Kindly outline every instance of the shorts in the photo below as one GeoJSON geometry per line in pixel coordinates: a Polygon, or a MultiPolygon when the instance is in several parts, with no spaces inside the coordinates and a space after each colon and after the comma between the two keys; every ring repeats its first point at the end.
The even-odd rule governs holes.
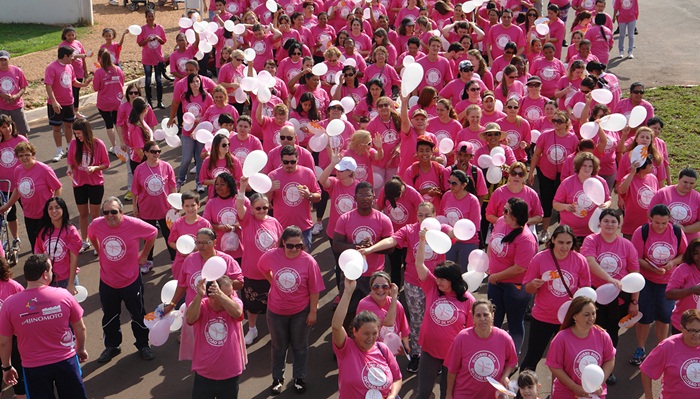
{"type": "Polygon", "coordinates": [[[112,129],[116,123],[118,111],[106,111],[100,110],[98,109],[99,112],[103,119],[104,120],[106,129],[112,129]]]}
{"type": "Polygon", "coordinates": [[[0,115],[9,115],[12,119],[16,126],[18,133],[26,137],[30,131],[30,128],[27,121],[26,116],[22,108],[19,108],[14,110],[4,110],[0,109],[0,115]]]}
{"type": "Polygon", "coordinates": [[[54,126],[61,126],[62,123],[72,123],[76,119],[72,105],[61,105],[61,112],[57,114],[54,111],[52,105],[47,104],[47,113],[49,120],[49,125],[54,126]]]}
{"type": "Polygon", "coordinates": [[[83,205],[88,204],[88,202],[92,205],[101,205],[104,194],[104,186],[100,185],[83,185],[81,186],[73,187],[73,189],[76,205],[83,205]]]}
{"type": "Polygon", "coordinates": [[[242,292],[243,294],[243,299],[244,309],[251,314],[265,314],[267,310],[268,293],[270,288],[270,283],[266,280],[258,280],[245,278],[242,292]]]}
{"type": "Polygon", "coordinates": [[[639,301],[639,311],[644,315],[638,322],[642,324],[650,324],[655,321],[668,324],[670,323],[672,311],[675,304],[675,300],[667,300],[665,295],[667,284],[659,284],[646,280],[645,286],[639,294],[638,303],[639,301]]]}

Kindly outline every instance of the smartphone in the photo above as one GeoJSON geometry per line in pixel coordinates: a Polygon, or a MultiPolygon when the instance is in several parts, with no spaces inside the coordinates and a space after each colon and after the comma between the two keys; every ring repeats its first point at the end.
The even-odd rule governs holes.
{"type": "Polygon", "coordinates": [[[207,281],[205,287],[206,285],[206,295],[208,296],[210,295],[209,290],[209,289],[213,283],[215,281],[207,281]]]}

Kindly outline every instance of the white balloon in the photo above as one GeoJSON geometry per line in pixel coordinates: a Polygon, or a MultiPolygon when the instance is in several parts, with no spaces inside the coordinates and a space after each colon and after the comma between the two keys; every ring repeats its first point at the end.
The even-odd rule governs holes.
{"type": "Polygon", "coordinates": [[[234,91],[234,95],[236,102],[240,104],[245,102],[247,99],[248,98],[246,93],[243,91],[241,87],[240,87],[234,91]]]}
{"type": "Polygon", "coordinates": [[[447,154],[451,152],[454,148],[454,141],[450,138],[443,138],[440,142],[438,148],[439,146],[439,152],[442,154],[447,154]]]}
{"type": "Polygon", "coordinates": [[[385,335],[383,342],[389,348],[392,353],[394,354],[398,353],[402,345],[400,337],[396,334],[392,332],[385,335]]]}
{"type": "Polygon", "coordinates": [[[213,144],[213,137],[212,139],[207,141],[204,143],[204,147],[207,152],[210,152],[213,144]]]}
{"type": "Polygon", "coordinates": [[[582,112],[585,107],[586,104],[583,102],[578,102],[574,105],[573,110],[573,115],[577,118],[581,118],[581,116],[582,112]]]}
{"type": "Polygon", "coordinates": [[[505,155],[499,153],[492,156],[492,162],[494,167],[499,167],[505,164],[506,163],[506,159],[505,155]]]}
{"type": "Polygon", "coordinates": [[[583,190],[586,195],[592,202],[598,206],[605,202],[605,191],[602,183],[596,177],[592,177],[585,180],[583,184],[583,190]]]}
{"type": "Polygon", "coordinates": [[[374,172],[376,173],[373,173],[373,178],[374,182],[373,187],[376,191],[376,189],[381,189],[383,186],[384,185],[383,176],[378,173],[374,172]]]}
{"type": "Polygon", "coordinates": [[[175,332],[179,330],[182,326],[183,322],[183,315],[178,311],[173,311],[169,312],[167,316],[173,320],[171,325],[170,326],[170,332],[175,332]]]}
{"type": "Polygon", "coordinates": [[[356,280],[362,275],[363,269],[362,263],[356,261],[352,261],[345,264],[344,268],[342,268],[344,274],[347,279],[352,280],[356,280]]]}
{"type": "Polygon", "coordinates": [[[79,303],[81,303],[86,300],[88,296],[88,292],[86,288],[84,286],[76,285],[75,288],[77,292],[74,296],[75,300],[79,303]]]}
{"type": "Polygon", "coordinates": [[[165,137],[165,131],[161,129],[157,129],[153,131],[153,135],[156,141],[157,140],[163,140],[165,137]]]}
{"type": "Polygon", "coordinates": [[[334,119],[329,122],[326,128],[326,133],[331,137],[338,136],[342,134],[345,129],[345,125],[343,121],[339,119],[334,119]]]}
{"type": "Polygon", "coordinates": [[[176,280],[170,280],[165,284],[161,290],[161,303],[167,304],[173,300],[173,297],[177,289],[178,281],[176,280]]]}
{"type": "Polygon", "coordinates": [[[572,301],[568,300],[561,305],[557,313],[557,317],[560,323],[563,323],[567,313],[572,301]]]}
{"type": "Polygon", "coordinates": [[[493,161],[491,156],[487,154],[482,154],[478,159],[478,166],[482,168],[491,168],[493,165],[493,161]]]}
{"type": "Polygon", "coordinates": [[[591,232],[596,234],[600,232],[601,231],[600,222],[600,216],[603,210],[602,208],[596,208],[592,213],[590,217],[588,222],[588,226],[591,231],[591,232]]]}
{"type": "Polygon", "coordinates": [[[371,15],[370,14],[371,10],[369,8],[365,8],[363,11],[363,20],[367,20],[371,19],[371,15]]]}
{"type": "Polygon", "coordinates": [[[465,13],[470,13],[476,9],[477,5],[473,2],[467,1],[462,4],[462,11],[465,13]]]}
{"type": "Polygon", "coordinates": [[[603,104],[607,105],[608,104],[613,100],[613,94],[607,89],[594,89],[591,93],[592,98],[597,102],[603,104]]]}
{"type": "Polygon", "coordinates": [[[233,33],[237,35],[242,35],[246,30],[245,25],[243,24],[236,24],[233,29],[233,33]]]}
{"type": "Polygon", "coordinates": [[[157,322],[149,332],[149,343],[153,346],[161,346],[166,343],[170,333],[171,322],[168,317],[167,319],[162,319],[157,322]]]}
{"type": "Polygon", "coordinates": [[[599,389],[602,385],[605,379],[604,372],[600,366],[596,364],[589,364],[582,370],[581,380],[583,389],[588,393],[592,393],[599,389]]]}
{"type": "Polygon", "coordinates": [[[196,32],[200,34],[204,32],[207,28],[208,27],[208,23],[204,21],[198,21],[193,23],[193,28],[195,31],[196,32]]]}
{"type": "Polygon", "coordinates": [[[500,112],[502,112],[504,107],[503,102],[501,100],[497,99],[495,102],[495,109],[500,112]]]}
{"type": "Polygon", "coordinates": [[[218,279],[224,275],[226,271],[227,267],[226,262],[222,257],[218,256],[212,256],[204,264],[201,272],[201,276],[207,281],[214,281],[218,279]]]}
{"type": "Polygon", "coordinates": [[[207,53],[211,52],[212,48],[212,45],[209,43],[205,41],[200,41],[199,46],[199,51],[206,54],[207,53]]]}
{"type": "Polygon", "coordinates": [[[267,0],[266,3],[266,7],[269,11],[273,13],[277,11],[277,3],[273,0],[267,0]]]}
{"type": "Polygon", "coordinates": [[[183,114],[183,122],[188,123],[194,123],[196,119],[195,115],[194,114],[190,112],[187,112],[183,114]]]}
{"type": "Polygon", "coordinates": [[[347,97],[343,97],[340,101],[345,113],[348,113],[353,111],[356,105],[356,104],[353,98],[349,96],[345,96],[347,97]]]}
{"type": "Polygon", "coordinates": [[[198,142],[204,144],[209,141],[213,139],[213,135],[210,131],[202,129],[196,131],[195,135],[198,142]]]}
{"type": "Polygon", "coordinates": [[[209,22],[206,30],[207,32],[212,33],[216,32],[219,28],[219,24],[213,21],[212,21],[210,22],[209,22]]]}
{"type": "Polygon", "coordinates": [[[142,28],[138,25],[132,25],[128,27],[129,33],[136,36],[140,35],[142,32],[142,28]]]}
{"type": "Polygon", "coordinates": [[[314,135],[309,141],[309,147],[312,151],[316,152],[320,152],[324,150],[327,146],[329,141],[328,135],[324,133],[318,135],[314,135]]]}
{"type": "Polygon", "coordinates": [[[257,98],[260,103],[264,104],[268,103],[271,99],[272,95],[270,90],[269,88],[265,86],[260,86],[262,87],[258,87],[258,89],[257,98]]]}
{"type": "Polygon", "coordinates": [[[256,78],[246,76],[242,79],[240,84],[240,88],[245,91],[251,91],[257,87],[258,87],[258,83],[256,79],[256,78]]]}
{"type": "Polygon", "coordinates": [[[616,285],[612,283],[608,283],[598,287],[596,290],[597,298],[597,302],[602,305],[607,305],[617,298],[620,292],[616,285]]]}
{"type": "Polygon", "coordinates": [[[469,292],[476,292],[479,288],[485,276],[485,273],[476,271],[468,271],[462,275],[463,280],[467,283],[469,292]]]}
{"type": "Polygon", "coordinates": [[[362,254],[358,251],[354,249],[347,249],[341,253],[339,257],[338,264],[342,269],[350,262],[356,262],[361,264],[364,262],[364,258],[362,254]]]}
{"type": "Polygon", "coordinates": [[[198,60],[202,60],[204,56],[204,53],[200,50],[198,50],[195,54],[195,59],[198,60]]]}
{"type": "Polygon", "coordinates": [[[316,165],[314,168],[317,179],[320,177],[324,170],[324,169],[319,166],[316,165]]]}
{"type": "Polygon", "coordinates": [[[490,156],[492,157],[497,154],[500,154],[505,155],[505,150],[503,147],[499,146],[495,147],[490,151],[490,156]]]}
{"type": "Polygon", "coordinates": [[[503,71],[499,71],[497,72],[495,77],[498,82],[499,80],[499,82],[503,80],[503,71]]]}
{"type": "Polygon", "coordinates": [[[178,251],[184,255],[187,255],[193,252],[195,248],[195,241],[193,237],[185,234],[179,237],[176,242],[176,247],[178,251]]]}
{"type": "Polygon", "coordinates": [[[635,128],[642,124],[646,120],[647,114],[647,109],[640,105],[637,105],[631,110],[628,123],[630,128],[635,128]]]}
{"type": "Polygon", "coordinates": [[[488,255],[485,251],[476,249],[471,252],[468,258],[468,263],[467,267],[468,271],[487,272],[489,264],[488,255]]]}
{"type": "Polygon", "coordinates": [[[179,24],[180,28],[186,29],[190,28],[193,24],[193,22],[190,18],[182,17],[181,19],[180,17],[179,24]]]}
{"type": "Polygon", "coordinates": [[[630,273],[621,279],[622,289],[625,292],[629,293],[633,293],[640,292],[644,288],[645,284],[645,280],[643,276],[639,273],[633,272],[635,273],[630,273]]]}
{"type": "Polygon", "coordinates": [[[421,230],[426,229],[430,231],[440,231],[441,227],[440,223],[437,219],[432,217],[427,217],[429,218],[426,218],[422,221],[420,226],[421,230]]]}
{"type": "Polygon", "coordinates": [[[249,62],[254,60],[256,56],[255,50],[251,48],[247,48],[249,49],[244,50],[244,59],[249,62]]]}
{"type": "Polygon", "coordinates": [[[419,64],[414,62],[405,67],[403,77],[401,88],[401,93],[403,97],[407,96],[416,89],[422,80],[424,74],[423,67],[419,64]]]}
{"type": "Polygon", "coordinates": [[[619,131],[623,129],[627,124],[627,118],[621,114],[618,113],[614,114],[608,115],[601,118],[599,123],[601,127],[605,130],[612,131],[619,131]]]}
{"type": "Polygon", "coordinates": [[[546,24],[538,24],[535,26],[536,32],[543,36],[547,35],[550,31],[550,29],[548,25],[546,24]]]}
{"type": "Polygon", "coordinates": [[[412,55],[408,55],[406,56],[405,56],[402,62],[403,66],[406,67],[411,64],[415,63],[415,59],[412,55]]]}
{"type": "Polygon", "coordinates": [[[630,159],[630,163],[633,164],[640,160],[645,159],[648,155],[648,149],[646,146],[642,145],[638,145],[629,153],[630,159]]]}
{"type": "Polygon", "coordinates": [[[488,168],[487,173],[487,181],[492,184],[496,184],[500,182],[502,178],[502,171],[500,167],[493,166],[488,168]]]}
{"type": "MultiPolygon", "coordinates": [[[[194,124],[192,123],[184,122],[182,127],[183,129],[183,131],[192,131],[194,124]]],[[[176,128],[175,131],[171,131],[171,130],[166,131],[166,136],[175,136],[177,133],[176,128]]]]}
{"type": "Polygon", "coordinates": [[[586,297],[595,301],[597,300],[597,294],[595,290],[593,288],[589,287],[580,287],[574,294],[574,298],[579,297],[581,296],[586,297]]]}
{"type": "Polygon", "coordinates": [[[228,20],[224,22],[224,28],[228,31],[232,33],[235,27],[235,23],[231,20],[228,20]]]}
{"type": "Polygon", "coordinates": [[[187,44],[191,44],[195,43],[196,40],[196,36],[194,30],[190,29],[189,29],[185,32],[186,40],[189,43],[187,44]]]}
{"type": "Polygon", "coordinates": [[[166,136],[165,139],[166,143],[171,147],[175,148],[180,146],[181,145],[181,141],[179,137],[175,135],[176,136],[166,136]]]}
{"type": "Polygon", "coordinates": [[[221,128],[215,133],[215,137],[217,135],[222,135],[226,137],[229,137],[229,131],[223,128],[221,128]]]}
{"type": "Polygon", "coordinates": [[[419,97],[417,96],[413,96],[409,98],[408,103],[408,107],[411,108],[417,104],[418,102],[419,97]]]}
{"type": "Polygon", "coordinates": [[[462,241],[466,241],[470,239],[475,235],[476,231],[476,227],[472,221],[468,219],[459,219],[453,227],[453,231],[456,238],[462,241]]]}
{"type": "Polygon", "coordinates": [[[531,143],[534,144],[535,144],[537,140],[541,134],[542,133],[538,130],[533,129],[532,131],[531,129],[531,143]]]}
{"type": "Polygon", "coordinates": [[[219,39],[217,35],[214,33],[210,33],[204,32],[207,33],[207,41],[210,45],[214,46],[218,43],[219,39]]]}
{"type": "Polygon", "coordinates": [[[587,122],[580,126],[580,134],[583,139],[589,139],[589,140],[595,137],[598,133],[599,128],[597,123],[595,122],[587,122]]]}
{"type": "Polygon", "coordinates": [[[172,193],[167,196],[167,201],[174,209],[181,210],[182,208],[182,194],[180,193],[172,193]]]}
{"type": "Polygon", "coordinates": [[[261,150],[254,150],[246,156],[243,164],[242,171],[244,177],[249,177],[259,172],[267,164],[268,160],[267,154],[261,150]]]}
{"type": "Polygon", "coordinates": [[[252,189],[257,192],[265,194],[265,193],[269,192],[272,186],[272,182],[270,178],[266,174],[260,173],[254,173],[249,179],[249,184],[252,189]]]}
{"type": "Polygon", "coordinates": [[[317,64],[312,67],[312,73],[317,76],[321,76],[325,75],[328,71],[328,66],[324,63],[323,62],[317,64]]]}
{"type": "Polygon", "coordinates": [[[357,63],[355,59],[353,58],[347,58],[343,63],[343,65],[347,66],[351,66],[356,67],[357,65],[357,63]]]}
{"type": "Polygon", "coordinates": [[[426,234],[426,242],[434,252],[440,254],[444,254],[448,252],[452,245],[450,237],[446,234],[441,231],[437,230],[429,230],[426,234]]]}

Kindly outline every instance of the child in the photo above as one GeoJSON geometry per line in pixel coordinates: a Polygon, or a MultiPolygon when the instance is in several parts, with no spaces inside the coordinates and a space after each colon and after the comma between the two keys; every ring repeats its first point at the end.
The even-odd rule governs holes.
{"type": "Polygon", "coordinates": [[[102,32],[102,37],[105,39],[105,43],[100,46],[100,49],[104,49],[111,54],[111,58],[112,64],[121,68],[120,64],[119,64],[122,47],[125,35],[129,32],[127,28],[123,33],[119,42],[120,43],[114,43],[113,40],[115,40],[117,35],[115,30],[111,28],[105,28],[102,32]]]}
{"type": "MultiPolygon", "coordinates": [[[[63,30],[61,38],[63,40],[58,47],[67,46],[75,49],[73,56],[73,60],[72,64],[75,72],[76,79],[81,82],[87,77],[88,73],[87,65],[84,59],[88,56],[83,46],[77,39],[77,33],[75,28],[71,26],[67,26],[63,30]]],[[[75,115],[80,118],[87,118],[87,117],[79,113],[79,97],[80,87],[73,86],[72,89],[73,90],[74,102],[73,106],[75,115]]],[[[93,54],[90,51],[90,56],[93,54]]]]}
{"type": "Polygon", "coordinates": [[[533,371],[529,370],[524,370],[519,374],[517,382],[518,390],[516,394],[515,399],[539,399],[538,392],[540,385],[537,376],[533,371]]]}

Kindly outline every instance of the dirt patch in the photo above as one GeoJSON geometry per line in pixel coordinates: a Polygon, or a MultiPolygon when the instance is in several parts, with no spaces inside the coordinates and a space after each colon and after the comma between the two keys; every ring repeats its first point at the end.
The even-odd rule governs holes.
{"type": "MultiPolygon", "coordinates": [[[[103,29],[109,27],[115,29],[118,33],[118,39],[127,27],[134,24],[141,25],[145,24],[145,7],[142,3],[136,12],[129,11],[127,7],[107,5],[107,0],[100,0],[99,4],[93,3],[94,20],[95,24],[89,33],[80,35],[78,39],[83,45],[86,51],[93,50],[95,54],[104,41],[101,35],[103,29]]],[[[23,71],[29,83],[28,92],[23,96],[26,110],[44,106],[46,102],[46,94],[43,81],[45,67],[56,58],[56,49],[59,43],[57,43],[55,48],[29,54],[12,59],[11,63],[20,67],[23,71]]],[[[171,2],[162,7],[156,6],[156,23],[163,25],[166,32],[168,41],[164,47],[164,53],[168,54],[175,46],[175,35],[179,30],[178,21],[185,10],[184,4],[180,3],[179,10],[174,9],[171,2]]],[[[134,35],[126,34],[120,59],[127,81],[143,76],[143,70],[141,64],[141,50],[136,43],[134,35]]],[[[81,95],[93,92],[92,87],[81,89],[81,95]]],[[[88,59],[89,64],[95,61],[95,56],[88,59]]]]}

